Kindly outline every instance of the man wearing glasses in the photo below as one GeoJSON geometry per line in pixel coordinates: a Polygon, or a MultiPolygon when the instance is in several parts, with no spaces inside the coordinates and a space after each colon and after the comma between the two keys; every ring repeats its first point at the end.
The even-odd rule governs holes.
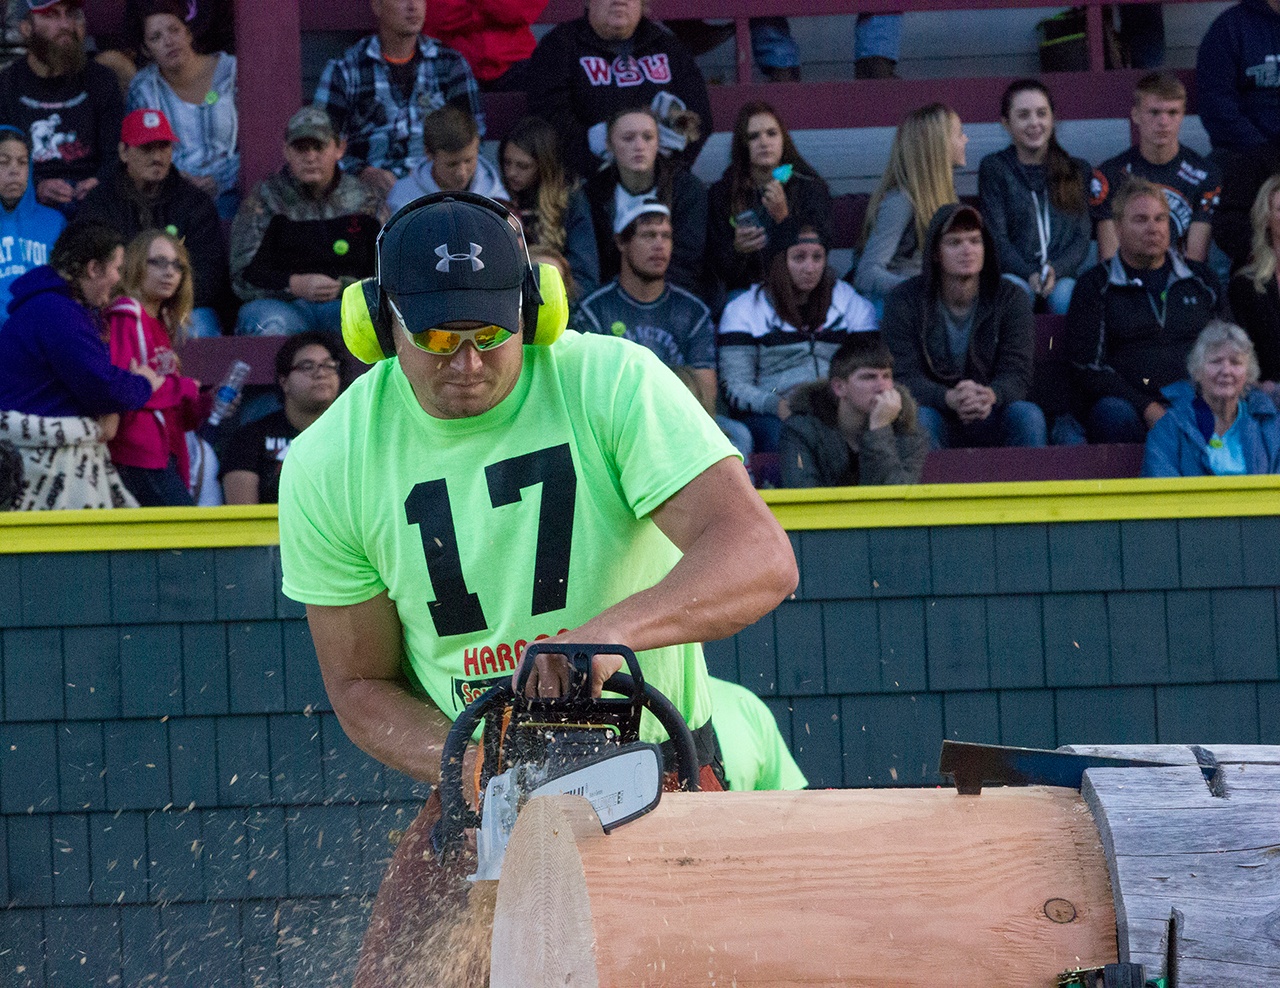
{"type": "Polygon", "coordinates": [[[342,351],[334,337],[320,331],[306,331],[286,338],[277,352],[275,366],[277,383],[283,396],[283,408],[241,427],[230,438],[220,464],[219,478],[223,482],[225,504],[264,504],[277,502],[281,468],[292,441],[313,423],[335,400],[339,394],[342,351]]]}
{"type": "MultiPolygon", "coordinates": [[[[346,733],[369,755],[419,780],[438,784],[443,741],[452,720],[479,691],[512,676],[526,643],[539,640],[627,644],[638,653],[647,680],[667,695],[691,725],[703,764],[704,788],[715,787],[710,695],[700,642],[729,636],[767,613],[794,589],[798,575],[789,540],[752,487],[735,451],[684,385],[647,350],[621,338],[566,332],[548,346],[522,342],[521,286],[530,265],[506,211],[477,197],[441,195],[395,216],[380,238],[378,259],[395,357],[375,363],[293,447],[281,478],[280,521],[284,593],[304,603],[329,697],[346,733]]],[[[356,985],[405,984],[401,962],[435,908],[404,910],[404,902],[440,880],[427,838],[439,808],[434,796],[401,841],[375,905],[356,985]]],[[[541,655],[528,687],[542,697],[560,696],[567,679],[563,658],[541,655]]],[[[595,693],[622,660],[601,655],[592,670],[595,693]]],[[[647,717],[640,734],[657,742],[665,737],[647,717]]]]}

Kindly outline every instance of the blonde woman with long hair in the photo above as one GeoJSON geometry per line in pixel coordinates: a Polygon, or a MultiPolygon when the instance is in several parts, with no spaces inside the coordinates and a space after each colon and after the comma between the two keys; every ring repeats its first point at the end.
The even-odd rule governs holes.
{"type": "Polygon", "coordinates": [[[162,230],[147,230],[136,236],[126,249],[119,296],[105,313],[112,362],[119,367],[147,365],[164,379],[142,410],[124,413],[109,449],[124,483],[142,506],[188,506],[193,503],[188,489],[189,463],[185,432],[198,426],[208,414],[209,398],[199,396],[200,382],[180,374],[176,349],[184,340],[193,305],[192,269],[183,241],[162,230]]]}
{"type": "Polygon", "coordinates": [[[589,204],[581,188],[567,176],[559,155],[559,137],[555,127],[538,117],[531,116],[521,119],[500,143],[498,156],[504,183],[521,218],[527,243],[531,246],[542,245],[564,256],[584,295],[599,285],[599,260],[589,204]]]}
{"type": "Polygon", "coordinates": [[[870,202],[864,226],[862,251],[853,281],[858,291],[874,302],[879,302],[897,285],[922,271],[921,250],[929,222],[940,207],[957,201],[952,170],[966,164],[965,148],[968,141],[957,113],[942,103],[934,103],[912,112],[899,124],[890,149],[888,166],[870,202]]]}
{"type": "Polygon", "coordinates": [[[1263,182],[1251,209],[1252,245],[1249,263],[1232,278],[1228,288],[1231,311],[1253,342],[1261,372],[1259,387],[1273,396],[1280,391],[1280,276],[1277,262],[1280,249],[1280,172],[1263,182]]]}

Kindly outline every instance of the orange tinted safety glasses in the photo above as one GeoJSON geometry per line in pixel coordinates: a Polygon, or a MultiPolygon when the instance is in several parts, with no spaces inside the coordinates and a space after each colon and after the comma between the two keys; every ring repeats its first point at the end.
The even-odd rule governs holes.
{"type": "Polygon", "coordinates": [[[416,347],[434,355],[450,355],[456,352],[463,342],[470,341],[477,351],[483,352],[497,348],[516,335],[504,328],[494,325],[488,325],[469,330],[453,330],[441,328],[432,328],[416,332],[409,330],[398,308],[388,299],[391,308],[396,318],[416,347]]]}

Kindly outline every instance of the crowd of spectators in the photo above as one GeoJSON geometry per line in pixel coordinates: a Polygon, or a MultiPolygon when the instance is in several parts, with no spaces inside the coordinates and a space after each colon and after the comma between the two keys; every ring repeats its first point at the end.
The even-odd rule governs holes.
{"type": "MultiPolygon", "coordinates": [[[[1214,151],[1204,158],[1179,140],[1188,95],[1176,75],[1152,72],[1137,83],[1131,115],[1137,142],[1093,167],[1059,143],[1052,91],[1039,79],[1011,83],[998,110],[1010,144],[980,161],[978,198],[961,202],[953,175],[967,161],[964,122],[945,102],[921,107],[902,119],[868,208],[855,264],[843,277],[830,266],[832,199],[826,180],[796,149],[782,112],[757,99],[739,108],[723,176],[708,189],[689,169],[714,126],[706,83],[681,37],[645,14],[642,0],[587,0],[584,15],[533,39],[541,4],[371,0],[376,30],[326,65],[311,103],[296,110],[285,129],[280,170],[248,190],[240,182],[235,54],[227,2],[128,0],[124,36],[107,56],[87,56],[83,0],[19,0],[24,54],[0,72],[0,362],[0,437],[15,443],[26,467],[23,507],[269,502],[287,444],[336,398],[345,351],[338,342],[342,290],[373,273],[377,232],[392,212],[433,191],[474,191],[512,206],[532,255],[561,266],[573,291],[573,328],[623,336],[651,349],[679,375],[744,454],[776,456],[783,485],[916,482],[928,448],[1148,441],[1147,473],[1272,471],[1280,361],[1280,74],[1280,0],[1244,0],[1218,16],[1202,42],[1197,70],[1200,114],[1214,151]],[[240,435],[217,435],[222,491],[202,490],[216,452],[200,434],[214,385],[181,374],[184,340],[226,334],[282,337],[274,395],[247,404],[240,435]],[[1069,397],[1049,415],[1032,401],[1036,312],[1064,315],[1069,397]],[[502,135],[493,161],[484,156],[483,91],[524,90],[532,113],[502,135]]],[[[898,57],[899,14],[859,17],[857,78],[891,77],[898,57]]],[[[785,19],[753,20],[757,60],[771,79],[799,77],[785,19]]]]}

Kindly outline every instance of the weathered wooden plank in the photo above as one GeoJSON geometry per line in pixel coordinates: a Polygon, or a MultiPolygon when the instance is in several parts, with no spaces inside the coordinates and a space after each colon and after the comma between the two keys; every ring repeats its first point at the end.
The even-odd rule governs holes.
{"type": "MultiPolygon", "coordinates": [[[[1173,764],[1198,764],[1194,753],[1188,745],[1157,744],[1151,745],[1099,745],[1081,744],[1060,746],[1059,750],[1080,754],[1157,761],[1173,764]]],[[[1262,765],[1280,765],[1280,746],[1274,745],[1227,744],[1201,744],[1200,747],[1212,755],[1221,764],[1244,763],[1262,765]]]]}
{"type": "Polygon", "coordinates": [[[1280,787],[1280,772],[1269,766],[1250,766],[1228,765],[1219,767],[1223,798],[1214,796],[1200,769],[1190,767],[1110,769],[1112,771],[1129,773],[1133,784],[1117,791],[1114,805],[1128,812],[1165,815],[1184,810],[1200,810],[1212,814],[1226,812],[1234,808],[1249,807],[1277,810],[1276,792],[1280,787]]]}
{"type": "Polygon", "coordinates": [[[1280,850],[1280,813],[1274,800],[1268,805],[1221,800],[1222,809],[1211,809],[1207,806],[1172,806],[1167,811],[1129,802],[1110,807],[1110,813],[1120,815],[1122,827],[1112,835],[1116,854],[1148,856],[1177,848],[1176,853],[1191,855],[1209,854],[1239,850],[1273,848],[1280,850]]]}
{"type": "MultiPolygon", "coordinates": [[[[1264,850],[1249,849],[1213,855],[1186,855],[1176,854],[1121,857],[1117,865],[1127,902],[1130,897],[1167,900],[1163,910],[1155,916],[1168,918],[1170,901],[1175,905],[1193,900],[1204,903],[1237,903],[1250,914],[1280,908],[1280,884],[1277,880],[1276,866],[1266,859],[1276,857],[1264,850]],[[1216,883],[1211,887],[1205,886],[1205,875],[1212,873],[1216,883]]],[[[1135,911],[1129,909],[1131,919],[1135,911]]]]}
{"type": "MultiPolygon", "coordinates": [[[[1193,951],[1199,951],[1190,955],[1179,952],[1177,985],[1181,988],[1187,985],[1225,986],[1247,986],[1253,988],[1274,983],[1274,979],[1268,977],[1268,970],[1248,963],[1240,958],[1229,956],[1229,951],[1224,949],[1218,954],[1214,953],[1212,944],[1208,945],[1209,956],[1201,956],[1203,945],[1191,940],[1187,945],[1193,951]]],[[[1144,964],[1148,979],[1167,974],[1164,936],[1168,926],[1168,915],[1158,919],[1139,919],[1129,928],[1141,930],[1145,943],[1158,944],[1158,949],[1131,951],[1126,955],[1123,942],[1120,947],[1121,961],[1144,964]]]]}
{"type": "MultiPolygon", "coordinates": [[[[1179,988],[1241,988],[1280,983],[1280,826],[1280,772],[1272,765],[1228,763],[1222,772],[1224,796],[1214,796],[1197,765],[1142,769],[1089,769],[1085,774],[1081,792],[1094,815],[1107,856],[1116,908],[1120,958],[1149,965],[1148,974],[1168,973],[1165,969],[1170,916],[1176,910],[1180,917],[1175,940],[1179,988]]],[[[1088,753],[1157,759],[1181,756],[1176,746],[1122,746],[1088,753]]],[[[1271,759],[1275,751],[1253,745],[1254,750],[1232,752],[1238,756],[1271,759]]]]}
{"type": "Polygon", "coordinates": [[[1280,790],[1280,766],[1252,763],[1220,763],[1221,777],[1228,797],[1233,797],[1241,793],[1270,793],[1280,790]]]}
{"type": "Polygon", "coordinates": [[[1197,758],[1188,746],[1167,744],[1137,745],[1078,744],[1061,746],[1058,750],[1077,754],[1151,761],[1156,761],[1172,765],[1197,765],[1197,758]]]}
{"type": "MultiPolygon", "coordinates": [[[[1277,936],[1268,915],[1241,915],[1218,903],[1201,903],[1194,900],[1185,900],[1176,907],[1181,917],[1177,932],[1178,988],[1194,988],[1199,985],[1215,988],[1229,988],[1236,985],[1258,988],[1264,985],[1275,985],[1280,977],[1280,965],[1277,961],[1277,936]],[[1226,980],[1215,967],[1222,962],[1234,963],[1250,972],[1239,981],[1226,980]],[[1189,980],[1186,965],[1194,961],[1200,962],[1207,975],[1206,981],[1189,980]]],[[[1148,900],[1137,903],[1137,908],[1129,911],[1130,919],[1148,922],[1163,934],[1162,923],[1167,923],[1171,908],[1168,901],[1158,902],[1148,900]]],[[[1161,961],[1156,969],[1163,972],[1164,966],[1161,961]]]]}
{"type": "Polygon", "coordinates": [[[1220,745],[1206,745],[1202,746],[1212,753],[1219,763],[1241,763],[1275,765],[1280,765],[1280,746],[1272,745],[1224,744],[1220,745]]]}

